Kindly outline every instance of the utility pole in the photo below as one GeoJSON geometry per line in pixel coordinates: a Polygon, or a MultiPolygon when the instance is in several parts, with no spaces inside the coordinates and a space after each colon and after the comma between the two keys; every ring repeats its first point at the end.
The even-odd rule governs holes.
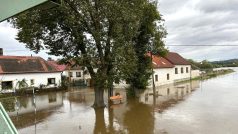
{"type": "Polygon", "coordinates": [[[153,93],[155,97],[155,88],[154,77],[153,64],[153,56],[152,58],[153,54],[151,49],[150,56],[151,60],[151,64],[152,78],[152,83],[153,93]]]}

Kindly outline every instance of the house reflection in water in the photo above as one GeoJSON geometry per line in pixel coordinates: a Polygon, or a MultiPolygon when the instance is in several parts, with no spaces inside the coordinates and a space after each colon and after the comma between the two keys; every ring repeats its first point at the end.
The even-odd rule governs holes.
{"type": "Polygon", "coordinates": [[[195,90],[200,87],[199,86],[200,81],[192,81],[190,82],[182,83],[178,83],[170,85],[160,86],[161,87],[156,87],[156,94],[154,99],[153,94],[153,90],[151,89],[149,89],[143,92],[140,96],[140,101],[146,104],[150,104],[155,106],[155,111],[161,112],[165,109],[183,100],[195,90]]]}
{"type": "Polygon", "coordinates": [[[63,100],[62,93],[60,92],[53,92],[48,94],[42,95],[38,95],[35,97],[35,101],[33,97],[16,97],[8,99],[1,99],[0,101],[3,105],[17,128],[23,128],[30,125],[34,124],[36,122],[34,121],[39,122],[43,120],[49,116],[52,112],[52,109],[56,109],[61,106],[63,105],[63,100]],[[34,111],[36,110],[37,112],[34,111]]]}
{"type": "MultiPolygon", "coordinates": [[[[174,105],[182,101],[194,91],[199,88],[199,85],[200,81],[194,81],[190,82],[182,83],[177,84],[161,86],[156,88],[156,98],[154,102],[153,91],[152,89],[148,89],[144,91],[144,92],[140,94],[138,99],[125,99],[123,104],[111,107],[109,110],[109,116],[108,114],[109,120],[109,128],[113,128],[116,129],[116,132],[127,133],[142,133],[151,134],[155,133],[155,128],[154,124],[155,120],[154,113],[157,112],[162,112],[169,107],[174,105]],[[110,121],[110,119],[112,120],[114,121],[110,121]]],[[[117,91],[120,92],[124,96],[123,92],[117,91]]],[[[99,124],[94,124],[97,125],[99,124]]]]}

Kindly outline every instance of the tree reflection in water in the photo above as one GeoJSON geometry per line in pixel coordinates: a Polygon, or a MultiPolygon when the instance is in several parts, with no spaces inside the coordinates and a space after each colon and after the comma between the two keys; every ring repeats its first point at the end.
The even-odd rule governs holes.
{"type": "Polygon", "coordinates": [[[104,115],[104,109],[102,108],[98,109],[94,109],[95,113],[95,124],[94,128],[95,126],[94,130],[94,134],[105,134],[106,132],[106,127],[104,115]]]}
{"type": "Polygon", "coordinates": [[[127,106],[129,110],[124,114],[124,118],[123,122],[129,134],[153,134],[154,132],[154,120],[153,111],[153,107],[150,106],[140,102],[139,101],[138,99],[131,99],[133,100],[128,100],[127,106]],[[143,116],[140,116],[141,115],[143,116]]]}
{"type": "Polygon", "coordinates": [[[128,100],[127,104],[124,104],[119,107],[115,109],[111,108],[107,109],[108,111],[108,127],[105,121],[105,117],[104,113],[107,113],[102,109],[94,109],[95,111],[95,117],[94,134],[117,134],[121,133],[136,134],[153,134],[154,132],[154,124],[153,107],[150,106],[142,103],[137,99],[131,99],[133,100],[128,100]],[[119,128],[115,127],[120,124],[119,128]],[[118,121],[118,120],[122,120],[122,122],[118,121]],[[123,113],[119,114],[119,112],[123,113]],[[122,116],[118,116],[118,115],[120,115],[122,116]]]}

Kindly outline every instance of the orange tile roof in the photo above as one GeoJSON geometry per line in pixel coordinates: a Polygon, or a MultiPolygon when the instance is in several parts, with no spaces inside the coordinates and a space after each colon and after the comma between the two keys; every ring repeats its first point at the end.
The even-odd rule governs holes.
{"type": "Polygon", "coordinates": [[[65,70],[67,66],[63,64],[62,65],[57,63],[57,61],[47,61],[50,65],[54,66],[58,71],[64,71],[65,70]]]}
{"type": "MultiPolygon", "coordinates": [[[[152,60],[154,69],[155,68],[173,68],[174,66],[174,65],[164,58],[160,56],[156,55],[152,55],[152,60]]],[[[147,53],[148,56],[150,56],[150,53],[147,53]]]]}

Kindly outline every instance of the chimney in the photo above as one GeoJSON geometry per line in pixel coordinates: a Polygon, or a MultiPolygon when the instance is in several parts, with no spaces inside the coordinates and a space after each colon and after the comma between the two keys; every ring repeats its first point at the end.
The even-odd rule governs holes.
{"type": "Polygon", "coordinates": [[[0,56],[3,56],[3,48],[0,48],[0,56]]]}

